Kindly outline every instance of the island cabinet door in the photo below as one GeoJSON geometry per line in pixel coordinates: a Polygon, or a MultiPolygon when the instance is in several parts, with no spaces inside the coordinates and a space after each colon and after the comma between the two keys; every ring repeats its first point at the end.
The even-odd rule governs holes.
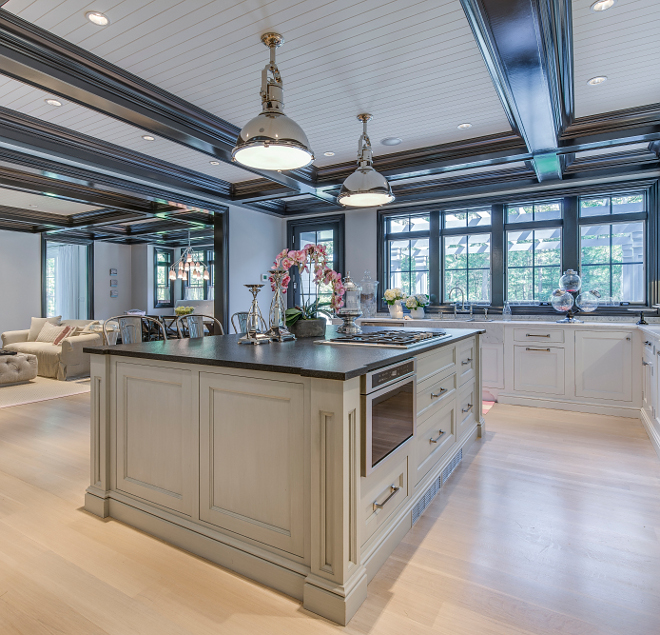
{"type": "Polygon", "coordinates": [[[581,330],[575,332],[575,368],[576,396],[580,397],[628,402],[632,401],[632,358],[633,354],[632,333],[628,331],[593,331],[581,330]]]}
{"type": "Polygon", "coordinates": [[[194,479],[194,465],[189,458],[194,457],[197,430],[196,413],[192,412],[191,372],[185,369],[173,368],[160,368],[132,363],[117,363],[117,436],[116,467],[117,489],[173,510],[191,515],[195,488],[194,479]]]}
{"type": "Polygon", "coordinates": [[[200,519],[211,524],[299,556],[303,556],[304,524],[304,386],[298,383],[207,373],[200,373],[200,519]]]}

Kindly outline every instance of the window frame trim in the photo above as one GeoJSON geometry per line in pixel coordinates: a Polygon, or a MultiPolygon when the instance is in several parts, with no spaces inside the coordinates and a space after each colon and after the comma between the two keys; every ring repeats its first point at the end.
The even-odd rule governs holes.
{"type": "Polygon", "coordinates": [[[174,308],[174,281],[168,279],[170,290],[170,302],[160,302],[158,296],[158,281],[157,276],[159,264],[158,263],[158,252],[168,253],[170,256],[170,264],[168,268],[168,277],[169,275],[169,269],[174,261],[174,249],[158,246],[154,246],[153,253],[153,304],[154,308],[174,308]]]}

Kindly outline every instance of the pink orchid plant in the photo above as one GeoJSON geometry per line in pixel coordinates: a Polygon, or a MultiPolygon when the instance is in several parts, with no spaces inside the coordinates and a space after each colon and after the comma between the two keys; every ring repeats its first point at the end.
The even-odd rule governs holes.
{"type": "MultiPolygon", "coordinates": [[[[326,248],[322,245],[307,244],[301,250],[289,250],[285,249],[277,255],[274,266],[288,272],[293,266],[297,267],[300,274],[306,272],[310,273],[308,287],[304,289],[305,285],[301,284],[301,293],[302,305],[286,311],[287,326],[290,326],[299,319],[312,319],[317,318],[319,312],[328,313],[319,307],[329,306],[335,311],[344,306],[343,297],[345,290],[340,274],[328,266],[329,257],[326,248]],[[319,303],[319,290],[321,284],[329,286],[333,292],[329,303],[319,303]],[[315,300],[312,300],[312,284],[315,285],[315,300]]],[[[291,280],[290,274],[281,279],[282,291],[286,292],[291,280]]],[[[275,291],[276,282],[270,277],[271,287],[275,291]]]]}

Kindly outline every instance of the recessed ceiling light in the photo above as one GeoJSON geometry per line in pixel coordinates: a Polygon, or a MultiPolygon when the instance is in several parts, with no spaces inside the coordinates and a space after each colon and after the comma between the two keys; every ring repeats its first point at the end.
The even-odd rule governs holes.
{"type": "Polygon", "coordinates": [[[597,76],[588,80],[587,83],[589,85],[595,86],[603,83],[607,80],[607,76],[597,76]]]}
{"type": "Polygon", "coordinates": [[[597,12],[601,12],[605,11],[609,9],[616,4],[617,0],[598,0],[593,3],[590,7],[592,11],[597,12]]]}
{"type": "Polygon", "coordinates": [[[324,151],[324,156],[330,157],[335,156],[335,152],[329,151],[325,152],[324,151]]]}
{"type": "Polygon", "coordinates": [[[219,161],[215,161],[213,160],[209,162],[210,164],[215,166],[220,165],[220,162],[219,161]]]}
{"type": "Polygon", "coordinates": [[[459,127],[456,127],[460,130],[466,130],[472,127],[472,124],[468,123],[463,123],[457,126],[459,127]]]}
{"type": "Polygon", "coordinates": [[[56,99],[52,98],[49,98],[44,100],[46,104],[47,104],[54,107],[61,107],[63,103],[56,99]]]}
{"type": "Polygon", "coordinates": [[[109,18],[101,12],[94,11],[90,11],[85,14],[88,20],[94,24],[98,26],[107,26],[110,22],[109,18]]]}
{"type": "Polygon", "coordinates": [[[394,137],[387,137],[381,140],[381,144],[387,146],[395,146],[401,144],[402,140],[400,138],[394,137]]]}
{"type": "Polygon", "coordinates": [[[154,141],[155,139],[156,138],[150,135],[143,135],[142,138],[144,140],[150,141],[154,141]]]}

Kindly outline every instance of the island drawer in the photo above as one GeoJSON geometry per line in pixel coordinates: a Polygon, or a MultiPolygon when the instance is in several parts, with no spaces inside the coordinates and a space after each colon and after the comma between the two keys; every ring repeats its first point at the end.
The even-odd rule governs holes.
{"type": "Polygon", "coordinates": [[[436,411],[418,427],[414,444],[415,468],[416,466],[415,485],[429,472],[454,445],[456,441],[456,429],[457,421],[456,412],[457,408],[455,399],[451,399],[443,408],[436,411]]]}
{"type": "Polygon", "coordinates": [[[419,355],[416,359],[417,367],[417,384],[439,373],[446,373],[452,371],[456,365],[456,345],[452,345],[433,350],[427,353],[419,355]]]}
{"type": "Polygon", "coordinates": [[[515,342],[542,343],[564,343],[564,330],[561,328],[551,328],[525,327],[523,328],[513,328],[513,338],[515,342]]]}
{"type": "Polygon", "coordinates": [[[428,417],[431,413],[436,411],[454,398],[457,385],[456,373],[452,372],[449,376],[439,377],[440,374],[432,376],[423,382],[417,384],[417,413],[418,421],[422,420],[428,417]]]}
{"type": "Polygon", "coordinates": [[[472,382],[463,386],[459,391],[457,401],[457,418],[458,422],[457,431],[458,439],[461,440],[464,436],[472,427],[477,419],[479,408],[477,401],[477,395],[476,384],[473,380],[472,382]]]}
{"type": "Polygon", "coordinates": [[[388,520],[393,514],[408,497],[408,456],[404,454],[401,458],[386,470],[375,472],[368,477],[362,479],[361,513],[359,517],[363,519],[363,530],[361,538],[362,546],[380,528],[385,525],[388,520]]]}
{"type": "Polygon", "coordinates": [[[475,339],[471,339],[460,343],[457,347],[457,352],[456,356],[457,360],[458,385],[461,386],[475,377],[476,358],[475,349],[475,339]]]}

